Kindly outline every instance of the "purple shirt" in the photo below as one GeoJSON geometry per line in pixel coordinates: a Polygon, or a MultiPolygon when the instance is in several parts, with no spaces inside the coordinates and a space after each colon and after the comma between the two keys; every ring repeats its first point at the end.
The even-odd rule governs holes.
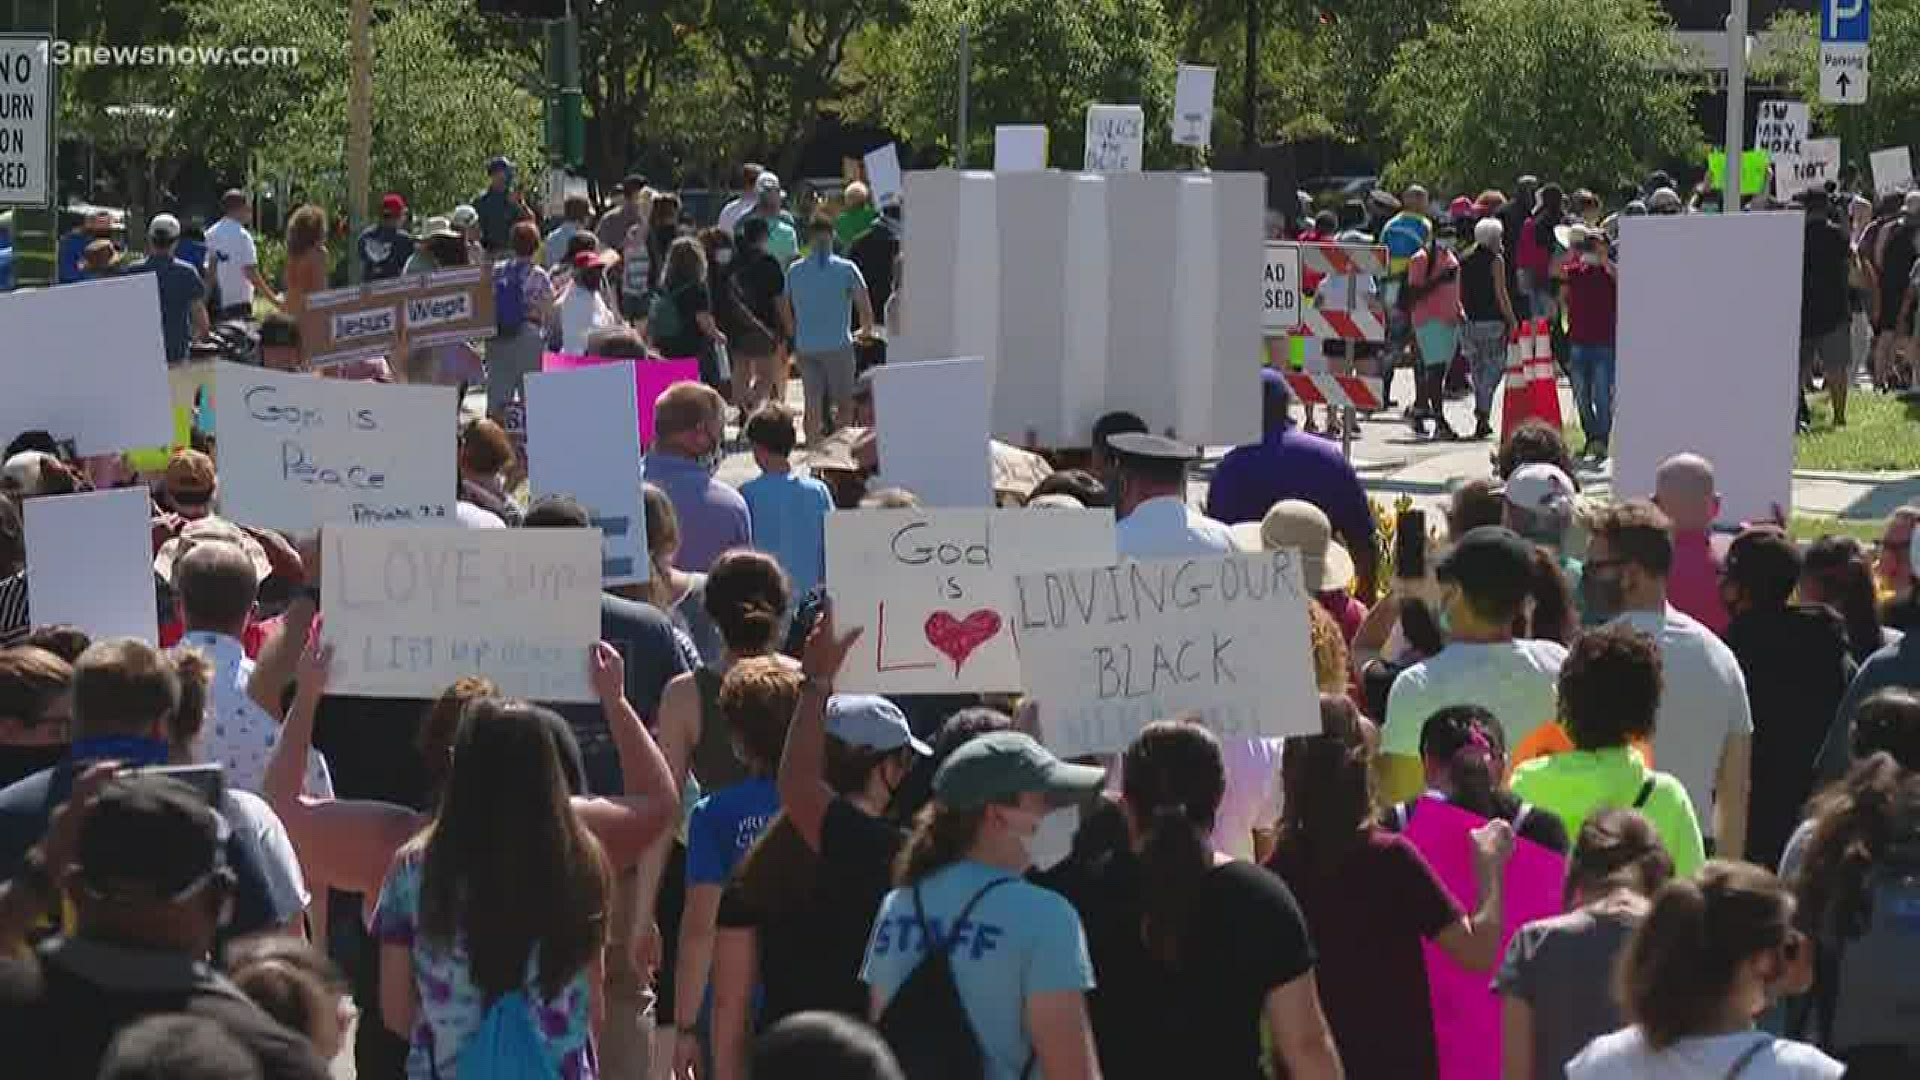
{"type": "Polygon", "coordinates": [[[752,533],[747,503],[737,490],[714,479],[707,469],[692,460],[657,449],[643,460],[643,478],[659,487],[668,496],[679,519],[680,545],[674,566],[684,571],[704,573],[718,555],[732,548],[752,545],[752,533]]]}
{"type": "Polygon", "coordinates": [[[1355,472],[1343,458],[1336,443],[1302,432],[1290,422],[1269,433],[1262,442],[1235,448],[1226,455],[1216,469],[1210,485],[1206,507],[1207,516],[1228,524],[1260,521],[1275,503],[1288,499],[1304,500],[1320,508],[1350,551],[1372,550],[1374,525],[1366,495],[1355,472]]]}

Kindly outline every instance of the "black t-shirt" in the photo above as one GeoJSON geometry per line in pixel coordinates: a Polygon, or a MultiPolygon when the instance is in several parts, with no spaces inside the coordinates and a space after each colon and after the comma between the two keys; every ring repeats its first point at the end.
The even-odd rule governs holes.
{"type": "Polygon", "coordinates": [[[850,256],[860,270],[867,287],[875,319],[884,326],[884,311],[894,287],[893,275],[894,261],[901,245],[894,226],[883,217],[851,244],[850,256]]]}
{"type": "MultiPolygon", "coordinates": [[[[1570,850],[1570,843],[1564,824],[1556,814],[1523,803],[1515,798],[1510,809],[1504,809],[1498,816],[1514,827],[1515,834],[1555,853],[1564,854],[1570,850]]],[[[1395,805],[1379,823],[1380,827],[1391,832],[1403,832],[1405,823],[1416,813],[1421,799],[1395,805]]]]}
{"type": "Polygon", "coordinates": [[[697,357],[703,355],[707,347],[707,338],[701,331],[697,321],[697,315],[712,312],[712,302],[707,286],[703,283],[696,281],[663,286],[663,295],[677,308],[679,319],[679,333],[672,336],[655,338],[655,346],[667,358],[697,357]]]}
{"type": "Polygon", "coordinates": [[[1504,317],[1499,307],[1494,274],[1496,256],[1492,249],[1477,247],[1462,260],[1461,287],[1462,305],[1468,321],[1503,321],[1504,317]]]}
{"type": "Polygon", "coordinates": [[[83,940],[57,939],[42,946],[35,956],[0,960],[0,1045],[6,1048],[5,1074],[42,1080],[94,1080],[115,1035],[142,1019],[159,1014],[186,1013],[215,1021],[254,1057],[264,1080],[325,1080],[329,1073],[305,1038],[275,1022],[223,978],[186,957],[83,940]]]}
{"type": "Polygon", "coordinates": [[[1097,864],[1064,889],[1082,919],[1097,981],[1089,996],[1090,1017],[1103,1074],[1113,1080],[1189,1077],[1211,1080],[1259,1080],[1263,1077],[1261,1044],[1262,1016],[1267,994],[1311,971],[1316,959],[1303,914],[1285,883],[1270,870],[1237,860],[1214,867],[1200,883],[1181,944],[1181,966],[1172,971],[1151,954],[1142,934],[1144,870],[1131,852],[1122,852],[1097,864]]]}
{"type": "Polygon", "coordinates": [[[363,269],[363,280],[372,281],[399,277],[407,261],[414,252],[415,238],[391,226],[381,224],[367,227],[358,237],[358,251],[363,269]]]}
{"type": "Polygon", "coordinates": [[[907,834],[893,822],[866,814],[844,799],[835,798],[829,805],[821,826],[821,848],[812,890],[804,903],[784,912],[759,910],[741,887],[738,874],[723,895],[719,916],[720,926],[756,929],[763,1000],[757,1020],[762,1030],[789,1015],[807,1010],[829,1010],[864,1019],[868,1010],[868,993],[858,977],[875,914],[892,884],[893,861],[907,834]]]}
{"type": "MultiPolygon", "coordinates": [[[[672,622],[651,604],[602,593],[600,636],[619,651],[625,663],[625,695],[637,713],[650,725],[657,716],[661,696],[668,681],[687,670],[674,643],[672,622]]],[[[612,796],[624,792],[617,753],[602,710],[598,704],[577,703],[551,705],[568,722],[582,751],[590,794],[612,796]]]]}
{"type": "Polygon", "coordinates": [[[778,298],[785,292],[785,275],[777,259],[763,250],[744,249],[735,257],[739,260],[734,267],[734,279],[739,295],[747,308],[769,331],[777,335],[781,332],[781,323],[778,311],[778,298]]]}
{"type": "Polygon", "coordinates": [[[1803,253],[1803,294],[1800,337],[1809,338],[1828,333],[1846,323],[1849,316],[1848,266],[1851,254],[1851,245],[1847,232],[1824,218],[1810,221],[1806,225],[1803,253]]]}

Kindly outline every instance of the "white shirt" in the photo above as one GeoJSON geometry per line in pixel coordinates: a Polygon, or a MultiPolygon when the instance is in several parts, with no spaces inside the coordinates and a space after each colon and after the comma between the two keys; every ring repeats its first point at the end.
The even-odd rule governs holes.
{"type": "Polygon", "coordinates": [[[472,529],[504,529],[508,527],[498,515],[489,510],[461,499],[456,504],[456,520],[460,527],[472,529]]]}
{"type": "Polygon", "coordinates": [[[1225,774],[1224,792],[1216,816],[1212,842],[1215,849],[1242,861],[1254,862],[1255,855],[1252,831],[1274,831],[1279,816],[1280,768],[1284,740],[1279,738],[1223,739],[1221,747],[1225,774]]]}
{"type": "MultiPolygon", "coordinates": [[[[261,791],[266,764],[280,731],[279,723],[248,696],[247,685],[255,664],[246,656],[241,642],[229,636],[206,631],[196,631],[185,634],[179,644],[205,653],[213,667],[206,720],[201,733],[197,760],[223,766],[228,788],[252,792],[261,791]]],[[[309,750],[303,792],[314,797],[331,798],[334,792],[326,762],[318,750],[309,750]]]]}
{"type": "Polygon", "coordinates": [[[1713,830],[1713,794],[1723,748],[1731,736],[1752,734],[1753,728],[1744,676],[1733,653],[1715,634],[1698,621],[1669,605],[1664,612],[1631,611],[1616,620],[1652,636],[1658,644],[1662,663],[1663,686],[1656,721],[1654,753],[1658,768],[1675,776],[1686,786],[1704,833],[1713,830]]]}
{"type": "Polygon", "coordinates": [[[1145,500],[1116,524],[1116,544],[1119,558],[1141,561],[1227,554],[1235,550],[1230,530],[1227,526],[1188,507],[1182,499],[1174,496],[1162,496],[1145,500]]]}
{"type": "Polygon", "coordinates": [[[247,268],[258,265],[256,242],[246,228],[233,218],[224,217],[206,230],[206,243],[215,267],[221,306],[226,307],[252,303],[254,287],[246,272],[247,268]]]}
{"type": "Polygon", "coordinates": [[[1389,693],[1382,747],[1384,752],[1417,758],[1422,728],[1435,712],[1453,705],[1476,705],[1486,709],[1500,721],[1510,749],[1556,715],[1556,683],[1567,649],[1551,641],[1525,639],[1491,643],[1453,642],[1426,660],[1408,667],[1395,680],[1389,693]]]}
{"type": "Polygon", "coordinates": [[[1844,1075],[1844,1066],[1812,1046],[1751,1031],[1717,1036],[1686,1038],[1661,1051],[1652,1051],[1637,1027],[1629,1027],[1597,1038],[1566,1065],[1567,1080],[1724,1080],[1743,1053],[1764,1040],[1769,1044],[1747,1063],[1738,1080],[1828,1080],[1844,1075]]]}
{"type": "Polygon", "coordinates": [[[736,197],[728,202],[718,215],[717,223],[719,227],[730,235],[736,232],[742,219],[753,209],[756,200],[752,193],[736,197]]]}
{"type": "Polygon", "coordinates": [[[563,352],[575,355],[586,355],[589,335],[596,329],[617,327],[620,321],[600,296],[598,290],[575,287],[569,289],[560,306],[563,352]]]}

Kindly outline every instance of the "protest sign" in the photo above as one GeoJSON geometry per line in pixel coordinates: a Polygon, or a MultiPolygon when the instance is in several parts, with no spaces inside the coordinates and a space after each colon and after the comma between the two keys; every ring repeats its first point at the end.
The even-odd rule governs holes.
{"type": "Polygon", "coordinates": [[[1083,169],[1088,172],[1139,172],[1142,167],[1145,125],[1143,108],[1138,105],[1093,104],[1088,106],[1083,169]]]}
{"type": "Polygon", "coordinates": [[[993,161],[993,171],[1000,173],[1044,170],[1047,166],[1049,130],[1045,125],[998,125],[995,130],[995,151],[993,161]]]}
{"type": "Polygon", "coordinates": [[[1791,510],[1794,434],[1790,424],[1707,422],[1730,403],[1729,387],[1737,381],[1739,409],[1750,416],[1791,416],[1796,402],[1804,214],[1751,212],[1738,214],[1628,217],[1621,219],[1621,248],[1632,252],[1632,271],[1619,274],[1615,418],[1609,446],[1614,454],[1613,492],[1618,499],[1652,495],[1657,465],[1675,452],[1698,452],[1716,465],[1723,524],[1773,519],[1775,507],[1791,510]]]}
{"type": "MultiPolygon", "coordinates": [[[[1501,1075],[1501,999],[1488,991],[1488,974],[1468,972],[1452,961],[1440,947],[1423,941],[1441,1080],[1480,1080],[1501,1075]]],[[[1478,910],[1479,898],[1470,832],[1487,820],[1438,799],[1419,799],[1404,832],[1464,911],[1478,910]]],[[[1504,956],[1513,933],[1525,923],[1561,914],[1565,858],[1526,839],[1516,836],[1513,855],[1505,869],[1503,881],[1504,918],[1499,956],[1504,956]]]]}
{"type": "Polygon", "coordinates": [[[1317,733],[1319,728],[1306,605],[1313,602],[1303,587],[1296,550],[1286,549],[1258,554],[1119,564],[1021,574],[1015,578],[1014,620],[1023,685],[1036,701],[1043,740],[1060,757],[1120,751],[1150,722],[1190,714],[1224,740],[1317,733]]]}
{"type": "Polygon", "coordinates": [[[649,570],[643,497],[639,482],[640,443],[632,359],[528,375],[525,384],[529,479],[535,496],[568,494],[586,506],[603,537],[603,585],[624,585],[647,581],[649,570]]]}
{"type": "Polygon", "coordinates": [[[1802,140],[1802,155],[1795,157],[1776,157],[1774,165],[1775,198],[1785,201],[1808,190],[1822,187],[1830,181],[1837,182],[1839,178],[1841,155],[1841,141],[1836,138],[1802,140]]]}
{"type": "Polygon", "coordinates": [[[60,496],[45,496],[24,500],[22,509],[26,550],[29,615],[32,625],[71,624],[88,633],[94,640],[125,635],[157,644],[156,586],[149,497],[145,486],[60,496]]]}
{"type": "MultiPolygon", "coordinates": [[[[687,358],[667,360],[632,360],[639,434],[643,451],[652,445],[654,405],[667,388],[678,382],[700,380],[698,359],[687,358]]],[[[550,372],[571,370],[613,363],[615,358],[554,353],[543,355],[542,370],[550,372]]]]}
{"type": "Polygon", "coordinates": [[[402,308],[404,341],[408,350],[493,337],[497,331],[490,266],[459,266],[434,271],[406,279],[415,285],[405,296],[402,308]]]}
{"type": "Polygon", "coordinates": [[[904,182],[896,144],[890,142],[864,155],[864,164],[873,208],[882,209],[900,202],[904,192],[904,182]]]}
{"type": "Polygon", "coordinates": [[[998,361],[993,368],[993,432],[1021,446],[1072,446],[1084,441],[1104,407],[1107,363],[1107,305],[1105,179],[1089,174],[1032,172],[995,177],[998,240],[1000,268],[989,284],[998,289],[998,361]]]}
{"type": "Polygon", "coordinates": [[[1108,511],[1022,510],[843,511],[827,516],[827,580],[838,627],[865,627],[841,671],[841,690],[878,693],[1011,692],[1021,689],[1021,665],[1017,658],[1013,583],[1016,574],[1056,566],[1109,564],[1115,557],[1114,518],[1108,511]]]}
{"type": "Polygon", "coordinates": [[[992,462],[988,431],[991,418],[994,374],[990,365],[978,358],[889,363],[872,369],[880,469],[884,484],[912,490],[929,507],[991,507],[993,503],[992,462]]]}
{"type": "Polygon", "coordinates": [[[288,532],[307,532],[325,523],[429,524],[452,522],[456,488],[457,401],[454,387],[398,385],[332,379],[221,363],[215,373],[216,422],[221,508],[228,517],[288,532]]]}
{"type": "Polygon", "coordinates": [[[465,340],[491,338],[496,332],[493,289],[490,268],[482,266],[457,267],[310,294],[300,315],[301,342],[311,367],[324,368],[352,360],[380,356],[401,357],[406,350],[465,340]]]}
{"type": "Polygon", "coordinates": [[[1902,146],[1873,151],[1869,157],[1876,195],[1903,194],[1913,188],[1913,179],[1911,157],[1908,147],[1902,146]]]}
{"type": "Polygon", "coordinates": [[[1268,241],[1265,245],[1265,263],[1263,275],[1263,329],[1270,335],[1287,333],[1299,325],[1302,317],[1300,256],[1298,247],[1294,244],[1268,241]]]}
{"type": "Polygon", "coordinates": [[[1805,153],[1804,142],[1810,135],[1809,107],[1806,103],[1775,100],[1760,101],[1755,129],[1754,147],[1768,152],[1775,157],[1799,157],[1805,153]]]}
{"type": "Polygon", "coordinates": [[[1177,145],[1209,147],[1213,115],[1216,69],[1210,66],[1183,64],[1178,69],[1172,124],[1172,141],[1177,145]]]}
{"type": "Polygon", "coordinates": [[[0,294],[0,425],[6,440],[25,430],[46,430],[57,440],[73,439],[77,453],[88,456],[167,445],[173,434],[158,289],[149,275],[133,274],[53,288],[0,294]]]}
{"type": "MultiPolygon", "coordinates": [[[[1750,149],[1743,152],[1741,158],[1741,193],[1743,197],[1761,194],[1767,187],[1767,177],[1770,158],[1766,150],[1750,149]]],[[[1713,188],[1725,193],[1725,153],[1712,150],[1709,154],[1709,182],[1713,188]]],[[[1722,203],[1730,211],[1736,208],[1732,202],[1726,201],[1722,203]]]]}
{"type": "Polygon", "coordinates": [[[461,676],[482,675],[494,680],[504,696],[544,702],[594,701],[588,675],[588,652],[600,633],[601,539],[597,529],[547,529],[476,530],[453,527],[389,529],[331,525],[322,533],[322,608],[326,613],[324,637],[336,647],[330,691],[349,696],[433,698],[461,676]]]}

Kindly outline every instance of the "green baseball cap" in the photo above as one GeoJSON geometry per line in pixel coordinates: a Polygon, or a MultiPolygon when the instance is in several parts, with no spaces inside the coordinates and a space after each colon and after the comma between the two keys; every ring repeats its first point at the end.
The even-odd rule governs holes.
{"type": "Polygon", "coordinates": [[[1106,775],[1103,768],[1068,764],[1057,758],[1029,735],[1014,731],[998,731],[974,737],[955,750],[936,772],[933,783],[935,799],[952,808],[967,809],[1011,800],[1028,793],[1042,793],[1052,805],[1065,806],[1089,799],[1101,790],[1106,775]]]}

